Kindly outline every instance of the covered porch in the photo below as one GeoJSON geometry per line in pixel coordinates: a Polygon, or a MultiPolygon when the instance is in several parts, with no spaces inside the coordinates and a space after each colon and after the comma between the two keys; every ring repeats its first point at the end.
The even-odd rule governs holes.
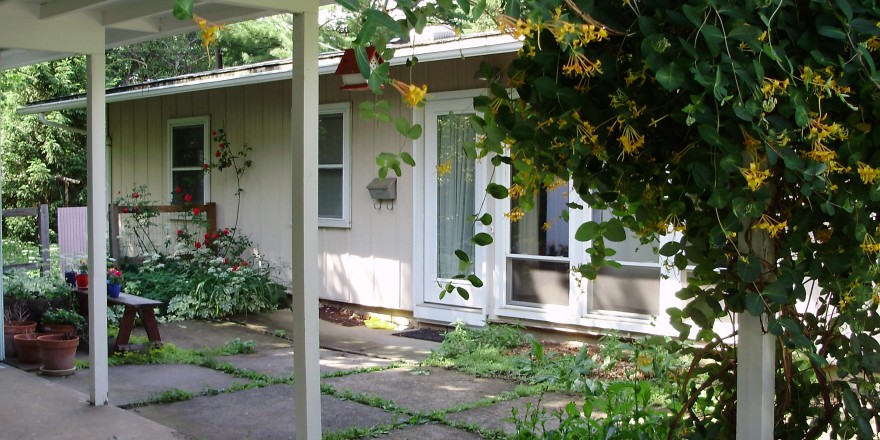
{"type": "MultiPolygon", "coordinates": [[[[97,281],[106,278],[108,221],[105,173],[107,162],[105,147],[106,119],[105,84],[105,49],[197,30],[199,26],[192,20],[177,20],[172,13],[172,2],[147,2],[127,0],[0,0],[0,69],[10,69],[74,55],[87,55],[88,82],[84,86],[87,95],[88,233],[88,271],[97,281]]],[[[317,184],[317,118],[318,44],[318,0],[195,0],[194,13],[217,23],[231,23],[286,12],[294,13],[292,87],[290,156],[292,223],[292,254],[297,264],[293,266],[294,359],[297,438],[316,439],[321,437],[321,415],[318,360],[318,306],[316,253],[317,205],[315,188],[317,184]]],[[[95,282],[89,300],[90,355],[89,384],[89,400],[93,406],[103,407],[109,404],[108,354],[106,344],[98,343],[107,339],[107,314],[106,285],[95,282]]],[[[0,345],[0,361],[6,357],[0,345]]]]}

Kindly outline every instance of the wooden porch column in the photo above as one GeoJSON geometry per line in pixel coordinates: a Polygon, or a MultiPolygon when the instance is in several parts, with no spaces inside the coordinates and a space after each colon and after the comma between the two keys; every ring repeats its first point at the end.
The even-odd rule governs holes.
{"type": "Polygon", "coordinates": [[[309,0],[303,7],[303,11],[295,13],[293,17],[292,96],[291,112],[292,148],[291,156],[292,182],[291,195],[292,203],[292,279],[294,335],[294,359],[296,439],[318,440],[322,437],[321,422],[321,401],[319,364],[318,277],[317,213],[318,119],[318,72],[317,67],[318,51],[317,0],[309,0]]]}
{"type": "Polygon", "coordinates": [[[90,402],[95,406],[108,404],[108,387],[107,309],[106,290],[107,232],[108,228],[105,171],[107,165],[105,143],[106,129],[105,74],[105,55],[103,45],[87,55],[88,80],[87,89],[87,133],[88,157],[87,161],[88,195],[88,269],[90,277],[89,318],[90,402]]]}
{"type": "Polygon", "coordinates": [[[736,433],[737,439],[750,440],[772,440],[774,431],[775,363],[775,353],[774,338],[763,330],[761,322],[764,316],[756,317],[746,312],[738,314],[737,372],[737,406],[736,433]]]}

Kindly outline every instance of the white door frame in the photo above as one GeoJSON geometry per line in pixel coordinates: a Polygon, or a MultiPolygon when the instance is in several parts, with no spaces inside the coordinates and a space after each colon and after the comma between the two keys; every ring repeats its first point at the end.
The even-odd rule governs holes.
{"type": "MultiPolygon", "coordinates": [[[[455,292],[449,293],[440,301],[439,296],[441,288],[436,285],[436,242],[436,220],[436,191],[430,187],[428,179],[436,179],[435,163],[436,159],[436,126],[428,121],[426,117],[457,109],[473,112],[473,97],[486,93],[484,89],[435,93],[429,94],[425,107],[414,109],[413,120],[423,126],[425,135],[414,142],[413,155],[417,164],[414,170],[413,265],[413,315],[418,319],[446,323],[460,321],[470,325],[481,326],[485,324],[492,294],[493,274],[490,258],[493,246],[475,246],[475,255],[470,256],[476,263],[474,270],[483,280],[484,288],[472,292],[469,300],[465,301],[455,292]]],[[[476,205],[480,205],[487,182],[487,168],[491,165],[485,160],[478,160],[475,170],[476,205]]],[[[490,227],[481,229],[478,222],[476,232],[493,233],[490,227]]],[[[485,210],[493,209],[492,199],[488,198],[485,210]]]]}

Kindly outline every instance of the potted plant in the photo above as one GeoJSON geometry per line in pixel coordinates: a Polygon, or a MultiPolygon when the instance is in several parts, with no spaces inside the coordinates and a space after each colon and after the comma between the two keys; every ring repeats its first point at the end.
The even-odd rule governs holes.
{"type": "Polygon", "coordinates": [[[8,306],[4,308],[4,342],[6,354],[11,357],[17,355],[16,348],[14,342],[14,336],[20,334],[36,332],[36,322],[27,320],[29,315],[21,303],[8,306]]]}
{"type": "Polygon", "coordinates": [[[62,334],[45,334],[37,338],[40,351],[40,355],[43,365],[40,371],[43,374],[57,376],[64,376],[73,374],[75,370],[74,363],[76,352],[79,342],[79,337],[75,335],[71,336],[62,334]]]}
{"type": "Polygon", "coordinates": [[[117,298],[120,294],[123,281],[123,273],[119,270],[115,268],[109,268],[107,275],[108,279],[107,280],[107,292],[109,297],[113,298],[117,298]]]}
{"type": "Polygon", "coordinates": [[[89,277],[87,272],[88,270],[88,265],[86,260],[80,260],[79,267],[80,273],[76,275],[75,282],[76,280],[76,287],[81,290],[87,289],[89,284],[89,277]]]}
{"type": "Polygon", "coordinates": [[[73,309],[51,308],[42,317],[41,325],[44,332],[61,334],[71,336],[75,336],[83,330],[85,326],[85,321],[84,317],[73,309]]]}
{"type": "Polygon", "coordinates": [[[14,335],[14,345],[20,362],[26,364],[38,364],[42,362],[40,352],[38,338],[40,336],[48,334],[49,333],[29,332],[14,335]]]}

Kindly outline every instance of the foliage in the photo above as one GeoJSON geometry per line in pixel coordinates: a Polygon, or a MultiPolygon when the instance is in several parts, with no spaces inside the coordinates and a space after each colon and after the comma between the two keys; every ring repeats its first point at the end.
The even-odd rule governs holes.
{"type": "Polygon", "coordinates": [[[86,326],[85,318],[79,313],[73,309],[57,308],[50,308],[42,316],[41,322],[45,324],[66,324],[75,326],[79,330],[83,330],[86,326]]]}
{"type": "Polygon", "coordinates": [[[524,367],[528,363],[528,359],[523,356],[510,355],[509,350],[519,346],[531,340],[529,336],[523,334],[520,327],[501,324],[494,324],[478,329],[472,329],[459,322],[454,329],[446,333],[443,342],[437,350],[432,352],[424,364],[445,367],[452,367],[464,372],[481,376],[502,376],[514,378],[518,378],[524,367]]]}
{"type": "Polygon", "coordinates": [[[513,419],[516,429],[515,438],[519,440],[536,439],[630,439],[656,439],[677,438],[681,436],[667,424],[668,413],[650,405],[651,392],[648,383],[635,381],[614,382],[605,386],[599,397],[591,398],[579,408],[574,402],[568,403],[564,409],[554,411],[552,415],[558,422],[558,428],[547,428],[548,417],[544,408],[527,406],[524,414],[520,418],[516,409],[513,410],[513,419]],[[603,417],[595,412],[605,413],[603,417]]]}
{"type": "MultiPolygon", "coordinates": [[[[627,228],[648,244],[667,234],[672,240],[657,251],[677,270],[689,270],[689,285],[677,294],[686,306],[667,311],[683,337],[694,336],[708,345],[686,349],[695,357],[681,392],[688,397],[673,421],[700,436],[732,437],[736,398],[734,345],[713,329],[718,320],[741,312],[762,317],[778,344],[775,436],[792,438],[849,437],[873,438],[880,419],[877,379],[880,355],[877,276],[880,197],[880,157],[876,152],[880,75],[876,70],[875,51],[880,48],[880,8],[868,1],[802,2],[764,1],[608,2],[541,0],[533,2],[510,1],[502,22],[504,29],[523,41],[523,47],[502,78],[492,82],[489,96],[477,98],[471,124],[481,136],[475,156],[516,170],[514,183],[523,190],[517,205],[529,210],[539,189],[569,180],[581,200],[568,208],[610,210],[612,219],[576,225],[576,239],[590,243],[589,263],[577,269],[582,277],[593,280],[602,266],[618,266],[605,243],[625,240],[627,228]],[[829,362],[838,366],[839,378],[826,373],[829,362]],[[797,308],[798,302],[815,304],[812,309],[797,308]]],[[[472,11],[469,1],[426,6],[419,3],[399,5],[406,20],[396,20],[378,10],[366,14],[373,26],[364,26],[356,44],[379,38],[376,29],[393,33],[425,23],[420,14],[454,19],[472,11]]],[[[382,64],[371,73],[371,85],[379,85],[387,67],[382,64]]],[[[507,198],[507,191],[489,191],[492,197],[507,198]]]]}
{"type": "Polygon", "coordinates": [[[36,271],[14,270],[3,274],[3,289],[4,295],[14,299],[40,299],[47,300],[63,298],[70,298],[71,294],[70,287],[56,274],[49,272],[41,274],[36,271]]]}

